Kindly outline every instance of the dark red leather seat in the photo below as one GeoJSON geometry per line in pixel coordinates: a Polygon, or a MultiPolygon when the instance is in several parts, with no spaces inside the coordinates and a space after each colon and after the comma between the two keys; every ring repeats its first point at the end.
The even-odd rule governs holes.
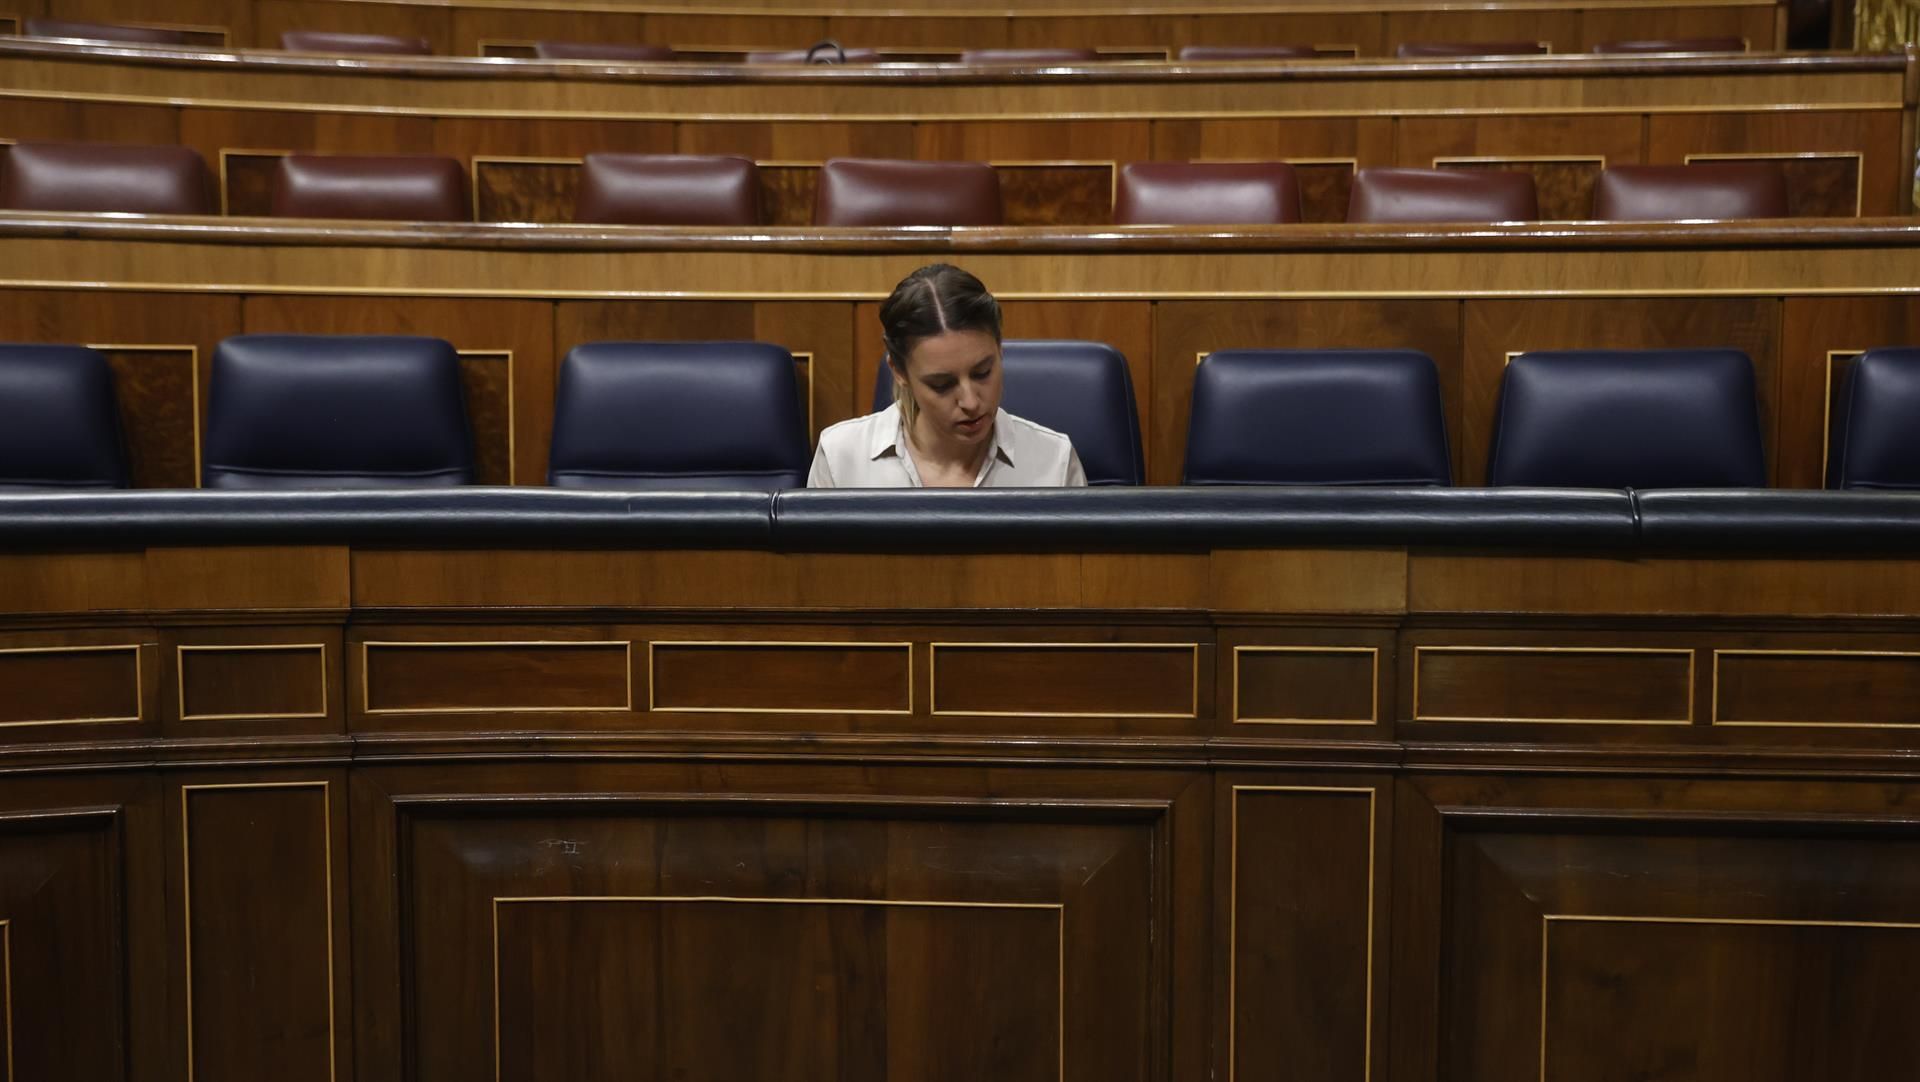
{"type": "Polygon", "coordinates": [[[873,63],[880,59],[877,50],[869,48],[837,49],[817,47],[803,49],[748,52],[745,57],[745,62],[752,64],[861,63],[873,63]]]}
{"type": "Polygon", "coordinates": [[[993,65],[1047,64],[1065,64],[1095,62],[1101,58],[1093,48],[985,48],[964,50],[959,61],[964,64],[993,65]]]}
{"type": "Polygon", "coordinates": [[[1537,41],[1506,41],[1460,42],[1424,41],[1401,43],[1394,54],[1401,59],[1440,58],[1460,58],[1543,54],[1550,51],[1546,45],[1537,41]]]}
{"type": "Polygon", "coordinates": [[[1604,221],[1672,221],[1696,219],[1784,218],[1789,213],[1785,172],[1770,163],[1714,162],[1686,165],[1628,165],[1604,169],[1594,190],[1593,219],[1604,221]]]}
{"type": "Polygon", "coordinates": [[[1611,41],[1596,44],[1592,51],[1598,54],[1627,54],[1683,52],[1748,52],[1748,43],[1746,39],[1738,36],[1611,41]]]}
{"type": "Polygon", "coordinates": [[[599,153],[587,155],[576,201],[576,222],[645,225],[755,225],[760,221],[759,176],[755,162],[740,157],[599,153]]]}
{"type": "Polygon", "coordinates": [[[1294,168],[1283,162],[1230,163],[1140,162],[1122,166],[1117,180],[1114,220],[1119,225],[1160,224],[1224,225],[1229,224],[1275,224],[1300,221],[1300,198],[1294,168]]]}
{"type": "Polygon", "coordinates": [[[1357,223],[1424,223],[1526,221],[1539,217],[1535,179],[1526,172],[1397,168],[1368,168],[1357,171],[1351,191],[1346,221],[1357,223]]]}
{"type": "Polygon", "coordinates": [[[281,159],[273,183],[272,214],[281,217],[425,221],[471,221],[467,177],[459,160],[441,157],[385,157],[292,155],[281,159]]]}
{"type": "Polygon", "coordinates": [[[554,41],[537,41],[534,46],[536,56],[541,59],[634,62],[657,62],[674,60],[676,55],[672,48],[651,45],[614,43],[554,41]]]}
{"type": "Polygon", "coordinates": [[[419,37],[318,31],[288,31],[281,34],[281,46],[283,50],[301,52],[394,55],[432,55],[433,49],[427,39],[419,37]]]}
{"type": "Polygon", "coordinates": [[[814,224],[830,226],[991,226],[1003,224],[1003,212],[998,179],[991,167],[982,163],[840,158],[828,160],[820,171],[814,213],[814,224]]]}
{"type": "Polygon", "coordinates": [[[16,210],[194,215],[215,214],[217,209],[213,180],[204,160],[190,147],[76,143],[20,143],[0,153],[0,207],[16,210]]]}
{"type": "Polygon", "coordinates": [[[1316,58],[1319,54],[1310,46],[1284,45],[1189,45],[1180,49],[1178,59],[1185,61],[1215,61],[1316,58]]]}
{"type": "Polygon", "coordinates": [[[22,28],[23,36],[35,38],[65,38],[124,43],[178,45],[189,44],[188,34],[175,30],[35,17],[26,19],[22,28]]]}

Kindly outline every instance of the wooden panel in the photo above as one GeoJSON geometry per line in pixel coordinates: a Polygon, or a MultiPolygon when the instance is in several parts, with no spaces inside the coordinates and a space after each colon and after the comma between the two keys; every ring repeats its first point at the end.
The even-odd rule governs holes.
{"type": "Polygon", "coordinates": [[[325,29],[332,32],[389,34],[425,37],[437,54],[452,52],[451,12],[447,9],[410,5],[368,5],[333,3],[326,0],[255,0],[256,40],[264,47],[277,47],[280,35],[289,30],[325,29]]]}
{"type": "Polygon", "coordinates": [[[0,613],[68,612],[138,609],[146,603],[146,566],[142,552],[113,553],[0,554],[0,613]]]}
{"type": "MultiPolygon", "coordinates": [[[[248,200],[231,208],[230,213],[264,213],[270,190],[265,183],[279,153],[377,154],[416,153],[432,145],[432,121],[427,118],[394,114],[298,110],[277,111],[215,108],[181,109],[178,120],[179,142],[197,150],[212,168],[220,168],[223,151],[243,152],[241,162],[229,161],[227,166],[234,197],[248,200]],[[235,170],[251,170],[243,185],[235,170]]],[[[288,29],[312,29],[325,23],[288,29]]],[[[271,39],[277,49],[278,28],[271,39]]],[[[346,30],[345,26],[335,25],[327,29],[346,30]]]]}
{"type": "Polygon", "coordinates": [[[0,113],[0,138],[9,141],[70,141],[163,144],[177,141],[180,125],[178,110],[162,105],[143,105],[64,100],[36,101],[32,108],[9,108],[0,113]]]}
{"type": "Polygon", "coordinates": [[[1609,166],[1640,163],[1643,159],[1643,121],[1636,116],[1551,115],[1501,117],[1413,117],[1401,122],[1395,164],[1408,167],[1487,168],[1527,171],[1535,177],[1542,220],[1586,219],[1591,215],[1593,187],[1600,170],[1609,166]]]}
{"type": "Polygon", "coordinates": [[[1143,430],[1149,434],[1149,479],[1156,484],[1178,483],[1181,478],[1191,404],[1193,373],[1200,355],[1219,349],[1408,348],[1426,353],[1435,360],[1455,461],[1456,481],[1469,484],[1466,455],[1465,375],[1461,362],[1461,304],[1447,301],[1357,300],[1237,301],[1167,300],[1154,305],[1154,372],[1151,416],[1143,416],[1143,430]]]}
{"type": "Polygon", "coordinates": [[[1588,218],[1591,213],[1594,189],[1606,164],[1602,156],[1568,156],[1548,159],[1489,156],[1471,157],[1437,157],[1433,164],[1439,167],[1458,170],[1497,170],[1529,173],[1534,179],[1540,220],[1576,220],[1588,218]]]}
{"type": "Polygon", "coordinates": [[[323,643],[304,644],[183,644],[176,648],[179,718],[183,721],[197,721],[302,718],[324,718],[329,715],[327,651],[323,643]]]}
{"type": "Polygon", "coordinates": [[[1411,714],[1414,721],[1449,722],[1510,722],[1691,724],[1693,685],[1693,651],[1644,648],[1419,646],[1414,648],[1411,714]]]}
{"type": "Polygon", "coordinates": [[[550,440],[555,373],[552,305],[547,302],[481,299],[337,297],[268,295],[247,297],[243,313],[247,333],[377,334],[418,334],[446,339],[461,351],[468,413],[474,427],[477,463],[483,483],[543,483],[550,440]]]}
{"type": "MultiPolygon", "coordinates": [[[[1551,349],[1732,348],[1743,350],[1753,362],[1763,435],[1773,430],[1779,402],[1779,300],[1743,298],[1650,298],[1641,299],[1497,301],[1475,300],[1465,302],[1465,413],[1463,426],[1452,429],[1457,447],[1464,449],[1459,483],[1482,484],[1500,382],[1509,353],[1551,349]]],[[[1766,440],[1770,469],[1777,458],[1777,440],[1766,440]]]]}
{"type": "Polygon", "coordinates": [[[333,1082],[340,1076],[336,1060],[346,1047],[346,1032],[337,1022],[336,935],[345,929],[336,916],[332,834],[335,820],[328,781],[188,784],[180,788],[180,828],[184,902],[188,1072],[198,1082],[276,1078],[333,1082]]]}
{"type": "Polygon", "coordinates": [[[1648,121],[1647,162],[1673,165],[1701,155],[1782,155],[1829,151],[1835,158],[1783,159],[1789,170],[1790,198],[1801,212],[1844,205],[1849,194],[1857,195],[1862,215],[1903,215],[1911,213],[1911,163],[1902,164],[1875,141],[1899,130],[1899,114],[1868,112],[1842,114],[1789,111],[1758,113],[1709,113],[1651,116],[1648,121]],[[1857,193],[1845,189],[1847,166],[1837,156],[1860,153],[1857,193]]]}
{"type": "Polygon", "coordinates": [[[1303,646],[1236,646],[1233,650],[1233,722],[1266,724],[1369,725],[1378,722],[1379,649],[1375,647],[1303,646]]]}
{"type": "Polygon", "coordinates": [[[1285,161],[1294,165],[1301,189],[1303,222],[1344,222],[1356,168],[1393,165],[1393,122],[1383,117],[1333,117],[1308,120],[1297,118],[1259,119],[1158,119],[1153,123],[1153,155],[1156,160],[1195,161],[1285,161]]]}
{"type": "Polygon", "coordinates": [[[910,643],[708,642],[656,642],[649,642],[650,711],[691,711],[907,713],[913,710],[912,648],[910,643]]]}
{"type": "MultiPolygon", "coordinates": [[[[432,119],[432,152],[469,161],[490,158],[508,159],[517,158],[578,160],[593,152],[668,153],[675,152],[675,125],[669,122],[626,120],[611,116],[586,118],[544,117],[537,123],[524,123],[515,118],[451,116],[432,119]]],[[[533,18],[542,12],[502,11],[491,13],[476,10],[473,14],[533,18]]],[[[573,40],[620,40],[592,37],[573,40]]]]}
{"type": "Polygon", "coordinates": [[[362,644],[361,708],[368,714],[441,713],[471,711],[630,711],[634,705],[629,642],[413,642],[369,641],[362,644]]]}
{"type": "Polygon", "coordinates": [[[241,149],[221,148],[218,153],[217,169],[221,213],[233,216],[262,217],[271,215],[276,173],[285,153],[241,149]]]}
{"type": "Polygon", "coordinates": [[[0,1077],[10,1082],[54,1078],[126,1079],[130,1052],[127,935],[130,919],[123,873],[128,858],[121,816],[113,810],[0,815],[0,1006],[6,1010],[0,1017],[0,1077]]]}
{"type": "Polygon", "coordinates": [[[1374,1043],[1375,910],[1385,894],[1376,890],[1378,795],[1373,787],[1234,783],[1229,790],[1227,985],[1227,1079],[1345,1080],[1370,1078],[1374,1043]]]}
{"type": "Polygon", "coordinates": [[[1059,904],[904,903],[874,900],[635,898],[605,899],[495,899],[498,1021],[496,1036],[501,1076],[533,1080],[583,1080],[668,1077],[704,1082],[760,1077],[777,1056],[782,1078],[1061,1079],[1064,922],[1059,904]]]}
{"type": "Polygon", "coordinates": [[[1389,11],[1386,20],[1386,39],[1389,53],[1401,43],[1421,41],[1534,41],[1547,43],[1553,53],[1576,52],[1581,40],[1579,11],[1564,10],[1389,11]]]}
{"type": "Polygon", "coordinates": [[[1920,343],[1920,300],[1906,297],[1840,297],[1788,298],[1784,303],[1781,343],[1780,418],[1775,442],[1779,447],[1779,485],[1820,488],[1824,483],[1832,399],[1844,385],[1844,374],[1850,357],[1869,348],[1920,343]]]}
{"type": "Polygon", "coordinates": [[[934,714],[1008,716],[1197,717],[1199,698],[1199,645],[1187,643],[1075,644],[1051,643],[934,643],[931,648],[930,704],[934,714]]]}
{"type": "Polygon", "coordinates": [[[1676,6],[1660,8],[1628,8],[1597,4],[1584,8],[1581,13],[1582,44],[1588,49],[1603,42],[1630,40],[1663,40],[1731,36],[1746,38],[1751,51],[1761,52],[1786,48],[1787,42],[1778,39],[1775,24],[1776,5],[1767,4],[1740,6],[1676,6]]]}
{"type": "Polygon", "coordinates": [[[1883,1077],[1884,1064],[1920,1062],[1920,1033],[1881,1010],[1883,1004],[1920,994],[1920,922],[1888,926],[1816,921],[1751,922],[1738,920],[1583,917],[1548,918],[1543,946],[1542,1069],[1545,1077],[1572,1082],[1619,1078],[1622,1070],[1644,1074],[1684,1062],[1691,1077],[1766,1080],[1816,1078],[1865,1082],[1883,1077]]]}
{"type": "Polygon", "coordinates": [[[138,644],[121,645],[25,646],[0,646],[0,726],[66,725],[141,721],[145,719],[143,704],[143,650],[138,644]]]}
{"type": "Polygon", "coordinates": [[[1686,154],[1686,162],[1729,162],[1771,165],[1780,168],[1786,179],[1789,216],[1811,218],[1855,217],[1861,213],[1864,182],[1862,171],[1864,155],[1857,151],[1825,152],[1810,151],[1781,153],[1739,153],[1686,154]]]}
{"type": "Polygon", "coordinates": [[[572,221],[581,174],[580,162],[565,160],[529,160],[475,158],[473,165],[473,203],[476,221],[485,222],[520,222],[563,223],[572,221]]]}
{"type": "Polygon", "coordinates": [[[113,370],[114,388],[130,477],[135,488],[198,488],[200,460],[199,369],[198,347],[191,345],[89,343],[106,355],[113,370]]]}
{"type": "MultiPolygon", "coordinates": [[[[501,795],[402,802],[383,812],[408,844],[394,855],[403,923],[408,1059],[421,1082],[491,1076],[495,1053],[493,964],[499,961],[500,1057],[515,1078],[866,1079],[930,1077],[1137,1080],[1160,1076],[1167,1039],[1158,983],[1167,971],[1158,906],[1167,903],[1163,811],[1082,804],[1058,791],[1040,822],[1000,801],[1041,792],[1007,775],[985,801],[953,791],[965,772],[921,773],[924,797],[896,788],[885,766],[871,768],[881,799],[791,795],[826,779],[730,764],[727,797],[582,801],[543,793],[553,773],[457,780],[501,795]]],[[[643,793],[686,782],[689,772],[602,773],[593,784],[643,793]]]]}
{"type": "Polygon", "coordinates": [[[349,605],[348,553],[345,547],[299,546],[226,546],[201,548],[152,548],[145,551],[150,606],[157,609],[339,609],[349,605]]]}
{"type": "Polygon", "coordinates": [[[1758,726],[1829,725],[1844,727],[1920,727],[1920,653],[1831,650],[1715,650],[1712,723],[1719,725],[1758,726]]]}
{"type": "Polygon", "coordinates": [[[1114,166],[1109,162],[1086,164],[1048,164],[994,163],[1000,185],[1006,225],[1103,225],[1112,222],[1114,166]]]}
{"type": "Polygon", "coordinates": [[[463,7],[454,9],[452,23],[452,51],[461,55],[484,55],[481,44],[492,41],[559,41],[644,43],[645,39],[645,16],[636,12],[547,10],[523,7],[496,9],[481,7],[463,7]]]}

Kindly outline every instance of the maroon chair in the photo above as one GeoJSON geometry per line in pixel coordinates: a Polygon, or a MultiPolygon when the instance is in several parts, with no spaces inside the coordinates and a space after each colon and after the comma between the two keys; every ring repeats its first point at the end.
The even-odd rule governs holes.
{"type": "Polygon", "coordinates": [[[1351,190],[1347,219],[1350,223],[1426,223],[1528,221],[1539,217],[1535,179],[1527,172],[1398,168],[1365,168],[1357,171],[1351,190]]]}
{"type": "Polygon", "coordinates": [[[22,29],[23,36],[34,38],[66,38],[123,43],[178,45],[190,44],[188,34],[175,30],[33,17],[25,20],[22,29]]]}
{"type": "Polygon", "coordinates": [[[1311,46],[1281,45],[1188,45],[1180,49],[1178,59],[1185,61],[1215,61],[1301,59],[1316,58],[1319,54],[1311,46]]]}
{"type": "Polygon", "coordinates": [[[420,221],[471,221],[466,172],[458,160],[442,157],[328,156],[293,154],[281,159],[274,177],[271,214],[280,217],[420,221]]]}
{"type": "Polygon", "coordinates": [[[214,183],[205,161],[190,147],[75,143],[25,143],[17,144],[0,152],[0,207],[17,210],[193,215],[217,213],[214,183]]]}
{"type": "Polygon", "coordinates": [[[554,41],[537,41],[534,46],[535,54],[539,59],[632,62],[657,62],[675,60],[675,51],[668,47],[639,44],[601,43],[554,41]]]}
{"type": "Polygon", "coordinates": [[[1597,54],[1631,54],[1685,52],[1692,53],[1720,53],[1749,51],[1746,38],[1735,36],[1712,37],[1613,41],[1597,43],[1592,51],[1597,54]]]}
{"type": "Polygon", "coordinates": [[[1095,62],[1101,57],[1093,48],[984,48],[963,50],[959,63],[977,65],[1068,64],[1095,62]]]}
{"type": "Polygon", "coordinates": [[[1118,225],[1180,225],[1279,224],[1299,221],[1301,212],[1297,178],[1293,167],[1283,162],[1226,163],[1146,162],[1125,164],[1118,173],[1113,219],[1118,225]]]}
{"type": "Polygon", "coordinates": [[[760,222],[759,178],[756,163],[740,157],[597,153],[587,155],[576,200],[575,221],[583,223],[650,225],[754,225],[760,222]]]}
{"type": "Polygon", "coordinates": [[[1783,218],[1789,214],[1785,173],[1777,166],[1762,163],[1718,162],[1677,166],[1631,165],[1606,168],[1596,183],[1592,218],[1603,221],[1673,221],[1695,219],[1783,218]]]}
{"type": "Polygon", "coordinates": [[[996,226],[1004,221],[998,178],[990,166],[976,162],[950,162],[847,158],[828,160],[821,169],[816,190],[814,224],[829,226],[996,226]]]}
{"type": "Polygon", "coordinates": [[[880,59],[878,51],[870,48],[839,49],[815,47],[803,49],[747,52],[745,62],[751,64],[805,64],[810,62],[825,63],[873,63],[880,59]]]}
{"type": "Polygon", "coordinates": [[[1550,52],[1546,44],[1536,41],[1509,41],[1463,42],[1424,41],[1401,43],[1396,50],[1396,57],[1403,59],[1442,58],[1464,58],[1544,54],[1550,52]]]}
{"type": "Polygon", "coordinates": [[[281,34],[281,48],[286,51],[328,53],[391,55],[433,55],[433,49],[428,40],[420,37],[317,31],[288,31],[281,34]]]}

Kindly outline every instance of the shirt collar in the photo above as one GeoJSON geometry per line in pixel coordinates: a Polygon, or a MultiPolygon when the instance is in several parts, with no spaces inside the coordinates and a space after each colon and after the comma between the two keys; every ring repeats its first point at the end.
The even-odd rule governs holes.
{"type": "MultiPolygon", "coordinates": [[[[889,454],[904,454],[906,435],[904,421],[897,406],[889,408],[891,422],[873,426],[869,436],[867,450],[868,460],[877,460],[889,454]]],[[[1016,465],[1009,438],[1010,430],[1005,409],[996,412],[991,437],[990,457],[1003,461],[1010,468],[1016,465]]]]}

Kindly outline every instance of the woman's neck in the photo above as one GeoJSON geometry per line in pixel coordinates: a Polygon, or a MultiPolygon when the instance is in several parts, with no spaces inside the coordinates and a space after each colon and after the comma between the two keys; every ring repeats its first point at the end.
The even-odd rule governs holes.
{"type": "Polygon", "coordinates": [[[990,429],[986,438],[975,443],[966,443],[931,431],[932,427],[925,414],[918,414],[906,434],[916,457],[946,470],[965,472],[969,477],[976,476],[992,446],[992,434],[990,429]]]}

